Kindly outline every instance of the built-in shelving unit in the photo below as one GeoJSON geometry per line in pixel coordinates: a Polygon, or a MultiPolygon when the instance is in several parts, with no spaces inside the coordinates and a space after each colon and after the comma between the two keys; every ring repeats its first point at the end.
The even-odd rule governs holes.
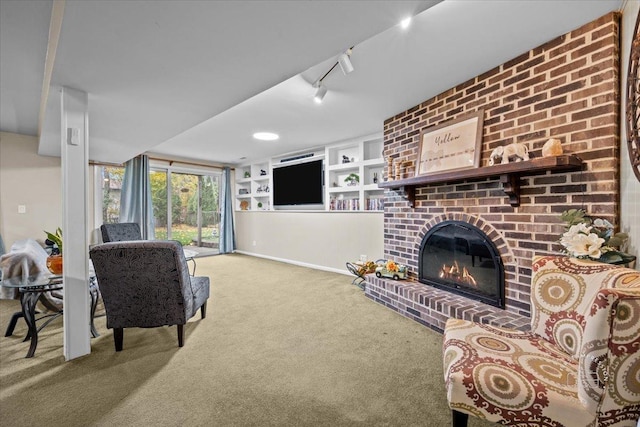
{"type": "Polygon", "coordinates": [[[415,187],[422,187],[427,185],[487,178],[499,178],[503,186],[504,191],[510,199],[510,204],[515,207],[520,206],[520,190],[519,181],[522,176],[534,175],[548,171],[555,172],[562,172],[582,169],[583,161],[575,155],[560,155],[560,156],[536,158],[526,161],[470,169],[458,170],[397,180],[392,180],[380,183],[379,187],[383,189],[390,189],[402,192],[412,208],[415,203],[415,187]]]}
{"type": "Polygon", "coordinates": [[[271,199],[271,163],[267,161],[240,166],[236,168],[236,201],[235,205],[237,210],[269,210],[272,204],[271,199]]]}
{"type": "Polygon", "coordinates": [[[358,141],[354,141],[327,147],[326,152],[325,179],[325,198],[328,210],[335,211],[379,211],[383,209],[384,197],[384,190],[377,185],[382,181],[384,164],[382,155],[383,141],[381,137],[358,141]],[[358,176],[358,181],[348,183],[348,176],[358,176]]]}
{"type": "MultiPolygon", "coordinates": [[[[325,188],[325,211],[383,211],[384,189],[378,186],[383,179],[384,161],[382,156],[383,140],[380,136],[347,141],[313,151],[313,159],[324,158],[325,188]],[[358,179],[352,186],[344,180],[352,174],[357,175],[358,179]]],[[[282,159],[276,158],[237,167],[235,180],[236,186],[235,204],[236,210],[272,210],[273,203],[272,194],[272,171],[274,165],[279,165],[282,159]]],[[[297,157],[295,152],[282,158],[297,157]]]]}

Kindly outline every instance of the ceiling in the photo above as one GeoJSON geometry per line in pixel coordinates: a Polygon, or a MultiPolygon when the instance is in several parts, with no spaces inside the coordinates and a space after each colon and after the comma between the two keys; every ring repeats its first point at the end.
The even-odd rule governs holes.
{"type": "Polygon", "coordinates": [[[527,1],[523,0],[447,1],[164,1],[160,2],[107,0],[89,2],[67,1],[47,98],[41,98],[53,1],[27,1],[1,0],[0,5],[0,131],[40,136],[39,154],[60,156],[59,98],[55,89],[65,85],[89,93],[90,159],[119,164],[140,153],[206,163],[234,165],[382,132],[383,120],[613,10],[619,10],[625,0],[579,1],[527,1]],[[312,84],[333,66],[339,53],[354,45],[351,60],[356,70],[344,76],[338,66],[323,80],[329,91],[321,105],[314,104],[312,84]],[[276,131],[281,139],[271,142],[255,141],[251,135],[257,131],[276,131]],[[405,16],[414,16],[410,27],[404,31],[398,24],[405,16]],[[41,101],[45,105],[42,131],[37,131],[41,101]]]}

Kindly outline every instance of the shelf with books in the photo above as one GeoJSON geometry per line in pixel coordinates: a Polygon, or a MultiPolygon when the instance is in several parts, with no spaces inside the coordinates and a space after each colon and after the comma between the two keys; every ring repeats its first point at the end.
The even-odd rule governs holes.
{"type": "Polygon", "coordinates": [[[327,206],[327,210],[372,211],[379,211],[384,203],[377,200],[383,197],[383,193],[378,186],[378,182],[382,179],[384,167],[384,160],[382,156],[383,142],[381,135],[349,141],[327,147],[326,152],[327,163],[325,169],[326,195],[325,199],[330,201],[327,206]]]}

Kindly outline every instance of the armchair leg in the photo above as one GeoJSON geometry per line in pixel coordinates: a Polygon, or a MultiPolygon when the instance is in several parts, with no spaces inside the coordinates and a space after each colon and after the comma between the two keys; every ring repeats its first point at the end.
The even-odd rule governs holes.
{"type": "Polygon", "coordinates": [[[457,410],[452,410],[452,426],[455,427],[465,427],[467,426],[468,418],[468,414],[456,411],[457,410]]]}
{"type": "Polygon", "coordinates": [[[201,317],[203,320],[206,316],[206,309],[207,303],[206,300],[200,308],[201,313],[201,317]]]}
{"type": "Polygon", "coordinates": [[[115,347],[116,352],[122,351],[123,347],[123,328],[115,328],[114,327],[113,332],[115,347]]]}
{"type": "Polygon", "coordinates": [[[184,343],[184,325],[180,324],[178,326],[177,324],[178,335],[178,339],[179,347],[183,347],[184,343]]]}

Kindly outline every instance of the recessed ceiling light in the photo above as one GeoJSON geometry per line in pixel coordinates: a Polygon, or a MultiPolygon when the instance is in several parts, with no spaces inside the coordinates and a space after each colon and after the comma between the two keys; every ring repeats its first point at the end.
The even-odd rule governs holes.
{"type": "Polygon", "coordinates": [[[257,132],[253,134],[253,138],[264,141],[271,141],[279,139],[279,135],[269,132],[257,132]]]}
{"type": "Polygon", "coordinates": [[[408,18],[403,19],[400,23],[402,29],[407,29],[410,25],[411,21],[411,17],[406,17],[408,18]]]}

